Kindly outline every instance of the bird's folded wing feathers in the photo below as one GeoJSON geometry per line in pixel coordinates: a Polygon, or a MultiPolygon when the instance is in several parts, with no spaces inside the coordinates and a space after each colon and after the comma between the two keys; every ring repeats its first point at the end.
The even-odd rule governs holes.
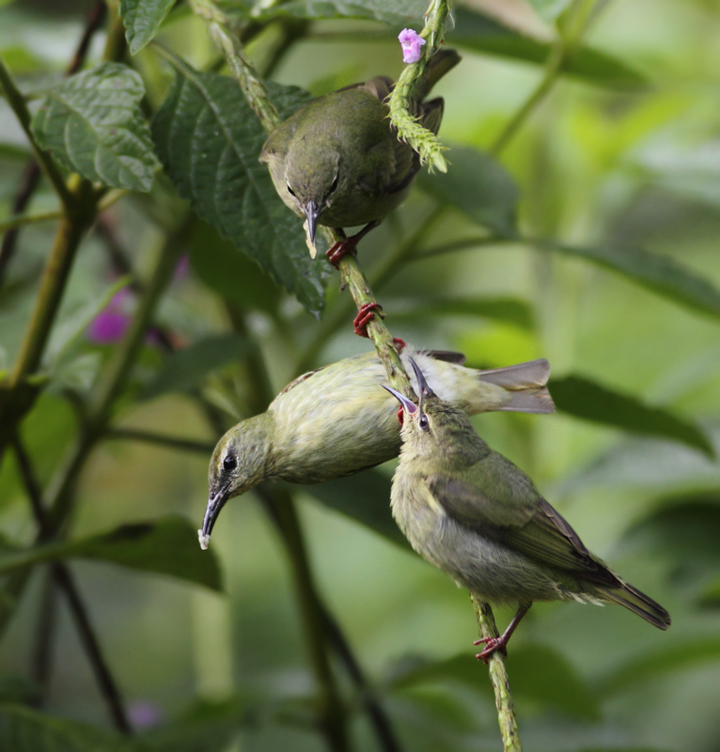
{"type": "MultiPolygon", "coordinates": [[[[438,475],[430,476],[427,481],[429,490],[448,515],[461,524],[524,555],[538,563],[578,574],[585,579],[607,586],[618,586],[618,580],[602,563],[594,559],[567,521],[543,499],[529,482],[512,482],[523,480],[525,476],[510,480],[493,471],[492,464],[477,468],[486,462],[496,463],[501,456],[494,453],[478,463],[462,479],[438,475]]],[[[505,460],[516,472],[520,473],[509,461],[505,460]]]]}

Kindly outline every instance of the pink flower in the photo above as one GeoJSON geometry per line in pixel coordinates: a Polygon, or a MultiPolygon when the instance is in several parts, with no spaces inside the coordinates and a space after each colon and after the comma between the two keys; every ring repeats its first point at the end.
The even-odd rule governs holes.
{"type": "Polygon", "coordinates": [[[86,334],[89,340],[96,344],[108,344],[117,342],[122,339],[130,323],[130,317],[127,311],[131,305],[132,293],[128,288],[123,288],[116,293],[105,308],[93,319],[88,328],[86,334]]]}
{"type": "Polygon", "coordinates": [[[421,56],[421,47],[427,43],[413,29],[403,29],[398,38],[401,44],[403,55],[403,63],[413,63],[418,62],[421,56]]]}

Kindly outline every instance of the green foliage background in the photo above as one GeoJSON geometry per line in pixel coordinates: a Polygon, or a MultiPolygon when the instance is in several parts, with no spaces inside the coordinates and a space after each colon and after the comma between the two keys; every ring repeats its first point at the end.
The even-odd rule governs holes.
{"type": "MultiPolygon", "coordinates": [[[[316,690],[288,559],[256,493],[234,500],[223,511],[209,552],[200,553],[195,536],[205,506],[207,461],[219,429],[264,408],[264,389],[274,394],[299,372],[369,348],[351,333],[352,305],[323,259],[309,261],[299,223],[280,203],[257,156],[265,136],[197,17],[186,4],[155,0],[121,0],[130,49],[103,54],[103,31],[95,35],[83,72],[63,81],[90,3],[0,2],[0,56],[29,102],[34,138],[51,151],[55,166],[116,190],[80,246],[41,364],[23,382],[37,399],[21,417],[20,436],[47,499],[91,414],[99,427],[60,532],[40,543],[15,452],[7,446],[0,469],[0,622],[0,750],[322,750],[326,744],[316,725],[316,690]],[[113,731],[63,595],[47,585],[52,562],[68,562],[133,722],[159,721],[130,742],[113,731]],[[131,281],[127,313],[136,316],[152,293],[158,263],[168,279],[183,254],[189,254],[190,271],[157,288],[159,306],[148,314],[156,332],[126,362],[132,368],[108,391],[124,346],[92,343],[84,331],[120,287],[131,281]],[[12,577],[30,571],[25,589],[13,591],[12,577]],[[106,415],[93,413],[101,396],[109,394],[106,415]]],[[[473,419],[483,438],[523,468],[593,550],[672,613],[673,627],[663,634],[621,609],[557,604],[535,606],[512,641],[507,662],[526,750],[712,752],[720,747],[720,391],[720,76],[720,4],[714,0],[578,2],[471,0],[456,7],[448,42],[460,48],[464,62],[436,87],[446,101],[441,140],[450,145],[448,174],[422,176],[409,201],[361,244],[359,259],[386,311],[389,330],[418,346],[462,350],[474,367],[495,367],[541,356],[551,360],[556,416],[489,414],[473,419]],[[548,91],[502,150],[497,142],[544,76],[548,91]],[[587,12],[590,25],[577,43],[561,50],[557,37],[587,12]],[[562,51],[557,72],[542,63],[562,51]]],[[[390,466],[322,486],[268,490],[296,498],[315,579],[408,751],[493,750],[501,744],[486,670],[471,657],[476,626],[467,595],[402,545],[387,510],[390,466]]],[[[232,18],[282,113],[305,101],[297,86],[317,95],[377,74],[399,75],[402,65],[396,33],[405,24],[420,28],[424,4],[415,0],[217,4],[232,18]]],[[[57,227],[58,197],[44,179],[26,211],[52,217],[23,227],[0,288],[0,440],[7,441],[22,394],[9,386],[57,227]]],[[[6,101],[0,101],[0,226],[5,230],[31,148],[6,101]]],[[[334,662],[356,750],[380,748],[357,695],[340,665],[334,662]]]]}

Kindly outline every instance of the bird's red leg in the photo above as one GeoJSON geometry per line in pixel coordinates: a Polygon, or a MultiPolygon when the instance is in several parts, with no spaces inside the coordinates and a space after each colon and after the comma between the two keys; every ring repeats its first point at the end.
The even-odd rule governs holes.
{"type": "Polygon", "coordinates": [[[381,220],[376,220],[366,225],[361,231],[350,237],[345,237],[333,245],[326,253],[329,262],[338,270],[340,260],[345,256],[354,252],[360,240],[370,231],[379,225],[381,220]]]}
{"type": "Polygon", "coordinates": [[[393,337],[393,343],[399,354],[406,346],[406,345],[405,341],[400,338],[396,337],[393,337]]]}
{"type": "Polygon", "coordinates": [[[370,302],[362,305],[358,311],[358,313],[353,321],[354,333],[359,336],[368,338],[367,326],[376,314],[383,318],[382,308],[377,302],[370,302]]]}
{"type": "Polygon", "coordinates": [[[477,640],[472,644],[476,645],[485,644],[485,648],[480,653],[476,654],[476,659],[483,660],[486,665],[489,658],[495,651],[500,650],[505,655],[507,655],[506,648],[509,639],[521,620],[529,610],[532,604],[521,604],[518,610],[508,626],[501,636],[497,637],[488,637],[477,640]]]}

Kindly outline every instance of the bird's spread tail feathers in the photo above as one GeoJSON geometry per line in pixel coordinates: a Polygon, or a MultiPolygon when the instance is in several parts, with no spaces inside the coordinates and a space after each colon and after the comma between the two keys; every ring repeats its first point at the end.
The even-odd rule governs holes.
{"type": "Polygon", "coordinates": [[[479,378],[483,381],[503,387],[511,393],[511,399],[499,410],[533,413],[552,413],[556,409],[546,385],[549,377],[550,369],[549,362],[545,358],[532,361],[498,369],[483,371],[479,372],[479,378]]]}
{"type": "Polygon", "coordinates": [[[651,624],[663,630],[667,630],[671,623],[670,615],[663,607],[639,590],[624,582],[622,589],[606,589],[603,593],[607,600],[622,605],[635,613],[651,624]]]}

